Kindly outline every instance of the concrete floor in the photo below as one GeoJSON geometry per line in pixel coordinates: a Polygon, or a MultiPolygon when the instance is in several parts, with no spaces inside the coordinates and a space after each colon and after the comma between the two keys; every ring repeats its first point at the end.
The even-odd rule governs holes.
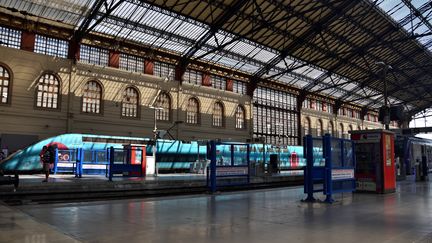
{"type": "Polygon", "coordinates": [[[346,194],[336,197],[336,203],[329,205],[317,203],[308,205],[299,201],[304,197],[302,187],[228,193],[212,196],[206,195],[150,199],[122,200],[65,204],[30,205],[13,208],[20,217],[16,218],[2,215],[0,219],[0,242],[33,242],[26,240],[34,238],[35,226],[44,240],[35,242],[63,242],[62,235],[67,242],[72,238],[78,241],[89,242],[186,242],[190,243],[207,242],[321,242],[432,242],[432,186],[430,182],[416,184],[409,181],[399,183],[397,193],[385,195],[365,194],[346,194]],[[5,222],[9,222],[7,230],[2,229],[5,222]],[[18,224],[20,218],[29,222],[18,224]]]}

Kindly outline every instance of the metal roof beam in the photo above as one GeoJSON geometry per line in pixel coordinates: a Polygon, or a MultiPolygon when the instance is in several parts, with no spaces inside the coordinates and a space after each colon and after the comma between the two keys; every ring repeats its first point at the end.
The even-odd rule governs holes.
{"type": "MultiPolygon", "coordinates": [[[[257,84],[263,75],[267,73],[273,68],[280,62],[288,56],[290,51],[304,44],[304,40],[310,38],[318,33],[322,32],[322,26],[327,25],[331,22],[336,19],[335,15],[329,14],[316,23],[314,23],[310,29],[306,31],[300,36],[296,38],[293,42],[282,50],[279,55],[271,60],[263,67],[254,73],[251,79],[251,85],[247,93],[252,96],[254,90],[257,84]]],[[[355,1],[345,1],[338,7],[339,11],[345,11],[358,3],[355,1]]]]}
{"type": "Polygon", "coordinates": [[[416,17],[420,19],[423,24],[431,31],[432,31],[432,24],[424,17],[422,12],[419,11],[416,7],[412,5],[411,1],[405,0],[400,0],[413,12],[416,17]]]}
{"type": "Polygon", "coordinates": [[[177,65],[180,67],[181,76],[185,72],[186,68],[194,54],[202,48],[207,42],[213,36],[219,31],[228,20],[235,16],[238,11],[249,1],[247,0],[237,0],[232,4],[228,10],[223,12],[223,14],[218,17],[211,25],[209,30],[198,40],[194,44],[194,45],[185,52],[182,56],[177,65]]]}
{"type": "MultiPolygon", "coordinates": [[[[149,34],[163,37],[164,38],[169,38],[178,42],[185,45],[193,45],[194,40],[180,35],[170,33],[163,30],[152,27],[144,24],[131,21],[115,16],[110,16],[106,17],[104,21],[110,24],[123,26],[125,28],[132,28],[138,31],[149,34]]],[[[224,49],[220,51],[223,56],[239,61],[244,61],[250,64],[257,66],[264,66],[266,62],[264,62],[245,56],[224,49]]],[[[291,73],[292,76],[299,79],[306,79],[309,83],[313,79],[297,73],[291,73]]],[[[209,50],[213,50],[214,47],[208,44],[204,44],[202,49],[209,50]]],[[[279,67],[274,67],[273,69],[281,73],[287,70],[279,67]]],[[[342,92],[346,92],[342,89],[337,89],[342,92]]]]}
{"type": "MultiPolygon", "coordinates": [[[[404,60],[409,59],[414,65],[414,61],[411,58],[410,56],[418,51],[415,50],[411,53],[409,57],[405,56],[390,43],[385,43],[394,51],[398,53],[405,58],[399,60],[397,63],[399,63],[404,60]]],[[[340,12],[341,17],[342,16],[352,23],[357,26],[362,27],[358,22],[352,19],[347,17],[344,12],[340,12]]],[[[379,41],[383,38],[380,38],[374,34],[369,31],[368,29],[364,29],[369,35],[373,37],[373,40],[369,43],[374,43],[375,41],[379,41]]],[[[372,75],[370,80],[365,81],[362,86],[367,86],[371,83],[375,81],[376,81],[376,75],[372,75]]],[[[406,77],[408,81],[411,80],[415,80],[404,73],[404,72],[400,70],[395,70],[402,74],[406,77]]],[[[381,34],[381,36],[385,36],[386,35],[393,30],[395,29],[392,28],[388,28],[385,32],[381,34]]],[[[358,86],[351,92],[356,92],[360,90],[362,87],[358,86]]],[[[404,88],[398,84],[392,83],[392,85],[398,86],[398,90],[404,88]]],[[[350,96],[352,94],[347,95],[349,94],[339,98],[344,99],[350,96]]],[[[395,63],[391,63],[391,65],[396,67],[398,65],[395,63]]],[[[366,45],[364,45],[363,48],[371,48],[366,45]]],[[[374,58],[378,60],[379,60],[379,58],[375,56],[371,56],[374,58]]],[[[368,104],[373,104],[373,102],[372,102],[368,104]]],[[[338,14],[337,12],[334,14],[338,14]]],[[[414,92],[413,95],[415,95],[414,92]]]]}
{"type": "Polygon", "coordinates": [[[119,6],[125,1],[123,0],[118,0],[117,2],[111,1],[111,4],[108,4],[108,0],[96,0],[92,7],[90,8],[91,10],[89,13],[82,22],[80,26],[74,32],[72,36],[71,40],[76,43],[80,43],[83,37],[95,28],[102,20],[108,16],[119,6]],[[106,12],[101,15],[99,15],[100,10],[102,6],[105,6],[105,11],[106,12]],[[93,24],[91,23],[95,20],[93,24]]]}

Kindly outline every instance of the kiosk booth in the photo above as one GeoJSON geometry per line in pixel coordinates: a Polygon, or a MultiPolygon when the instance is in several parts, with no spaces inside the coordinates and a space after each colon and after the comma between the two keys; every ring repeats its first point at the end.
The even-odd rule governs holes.
{"type": "Polygon", "coordinates": [[[355,172],[356,182],[356,191],[364,191],[380,193],[388,193],[395,192],[396,184],[396,177],[394,151],[394,133],[390,131],[379,129],[375,130],[367,130],[351,131],[351,139],[355,142],[356,168],[355,172]]]}

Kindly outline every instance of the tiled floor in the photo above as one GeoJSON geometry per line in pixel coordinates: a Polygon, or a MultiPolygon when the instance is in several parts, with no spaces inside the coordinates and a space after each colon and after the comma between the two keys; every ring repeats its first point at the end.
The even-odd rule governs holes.
{"type": "Polygon", "coordinates": [[[56,229],[55,227],[40,221],[14,208],[10,208],[1,204],[0,205],[0,242],[9,243],[35,243],[58,242],[80,242],[72,237],[56,229]]]}
{"type": "Polygon", "coordinates": [[[190,243],[207,242],[321,242],[432,242],[432,183],[416,183],[407,181],[399,183],[397,193],[387,195],[365,194],[346,194],[336,197],[336,201],[333,205],[300,203],[300,199],[304,198],[303,189],[299,187],[295,188],[273,189],[255,191],[224,193],[219,195],[174,197],[153,199],[124,200],[63,204],[30,205],[13,208],[30,215],[33,219],[23,213],[9,211],[0,217],[0,242],[31,242],[32,237],[42,237],[44,242],[60,242],[74,239],[86,242],[186,242],[190,243]]]}

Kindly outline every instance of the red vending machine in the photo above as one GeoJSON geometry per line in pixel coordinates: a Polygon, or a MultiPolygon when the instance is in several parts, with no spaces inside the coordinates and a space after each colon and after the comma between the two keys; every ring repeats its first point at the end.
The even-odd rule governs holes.
{"type": "Polygon", "coordinates": [[[396,184],[395,164],[394,153],[394,133],[390,131],[379,129],[375,130],[369,130],[351,131],[351,138],[355,143],[356,165],[355,178],[356,176],[356,191],[366,191],[380,193],[388,193],[395,192],[396,184]]]}

